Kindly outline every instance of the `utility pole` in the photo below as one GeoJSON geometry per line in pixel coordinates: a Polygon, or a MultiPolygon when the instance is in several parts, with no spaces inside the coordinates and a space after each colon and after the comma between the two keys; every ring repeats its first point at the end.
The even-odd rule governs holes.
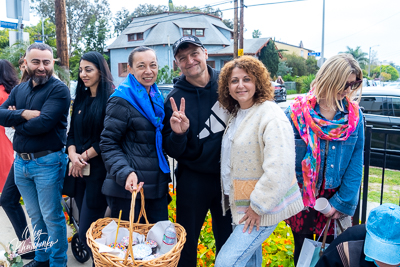
{"type": "Polygon", "coordinates": [[[234,37],[233,35],[234,41],[234,58],[237,58],[238,56],[238,0],[234,0],[234,37]]]}
{"type": "Polygon", "coordinates": [[[375,46],[371,46],[369,49],[369,57],[368,72],[368,77],[370,77],[370,73],[371,59],[371,48],[378,46],[380,45],[373,45],[375,46]]]}
{"type": "Polygon", "coordinates": [[[18,25],[17,42],[21,43],[20,44],[20,46],[23,42],[23,20],[22,5],[21,0],[16,0],[15,3],[15,7],[17,11],[18,19],[18,25]]]}
{"type": "Polygon", "coordinates": [[[325,60],[324,55],[324,36],[325,20],[325,0],[323,0],[323,12],[322,29],[322,39],[321,56],[322,62],[321,66],[322,66],[325,60]]]}
{"type": "MultiPolygon", "coordinates": [[[[244,43],[243,45],[244,39],[244,4],[244,0],[240,0],[240,38],[239,47],[243,52],[244,47],[244,43]]],[[[244,52],[243,53],[244,55],[244,52]]]]}
{"type": "Polygon", "coordinates": [[[60,60],[60,65],[68,69],[69,69],[68,43],[67,40],[67,33],[66,28],[67,30],[66,19],[66,4],[65,0],[55,0],[55,15],[56,29],[57,51],[57,56],[60,60]]]}

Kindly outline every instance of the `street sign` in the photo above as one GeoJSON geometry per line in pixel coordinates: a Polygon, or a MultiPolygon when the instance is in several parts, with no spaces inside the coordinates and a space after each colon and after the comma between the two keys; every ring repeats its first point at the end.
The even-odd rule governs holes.
{"type": "Polygon", "coordinates": [[[321,53],[319,52],[312,52],[308,53],[308,56],[317,56],[317,57],[321,56],[321,53]]]}
{"type": "Polygon", "coordinates": [[[30,19],[30,13],[29,0],[6,0],[6,14],[7,18],[15,19],[19,19],[19,16],[22,16],[22,20],[29,21],[30,19]]]}
{"type": "Polygon", "coordinates": [[[239,57],[244,55],[244,53],[243,49],[238,49],[238,55],[239,57]]]}
{"type": "Polygon", "coordinates": [[[38,43],[43,43],[43,41],[41,40],[36,40],[33,42],[38,43]]]}
{"type": "Polygon", "coordinates": [[[0,27],[5,28],[13,29],[17,29],[18,27],[18,23],[9,22],[5,21],[0,21],[0,27]]]}

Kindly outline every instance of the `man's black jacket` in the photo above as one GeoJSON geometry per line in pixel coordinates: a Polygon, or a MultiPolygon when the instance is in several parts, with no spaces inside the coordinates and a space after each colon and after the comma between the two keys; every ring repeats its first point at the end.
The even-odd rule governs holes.
{"type": "Polygon", "coordinates": [[[19,153],[33,153],[46,150],[57,151],[65,147],[66,141],[67,117],[70,104],[70,95],[68,87],[58,79],[51,77],[47,83],[33,87],[32,81],[30,80],[15,87],[11,92],[9,98],[0,106],[0,125],[7,127],[13,126],[15,130],[13,145],[14,150],[19,153]],[[28,121],[24,119],[20,114],[25,110],[38,110],[41,112],[39,116],[28,121]],[[8,109],[9,106],[15,106],[17,110],[13,111],[8,109]]]}

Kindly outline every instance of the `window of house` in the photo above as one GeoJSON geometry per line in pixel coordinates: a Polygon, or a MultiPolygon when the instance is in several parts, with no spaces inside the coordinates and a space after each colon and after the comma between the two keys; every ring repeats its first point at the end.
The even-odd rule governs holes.
{"type": "Polygon", "coordinates": [[[195,34],[196,36],[200,36],[200,37],[204,36],[204,29],[195,29],[195,34]]]}
{"type": "Polygon", "coordinates": [[[127,63],[118,63],[118,76],[121,77],[126,77],[128,74],[127,63]]]}
{"type": "Polygon", "coordinates": [[[138,33],[128,34],[128,41],[136,41],[143,40],[143,31],[142,33],[138,33]]]}
{"type": "Polygon", "coordinates": [[[190,29],[183,29],[183,36],[187,36],[192,35],[192,30],[190,29]]]}
{"type": "Polygon", "coordinates": [[[215,61],[206,61],[207,65],[208,65],[213,68],[215,68],[215,61]]]}
{"type": "Polygon", "coordinates": [[[301,57],[304,57],[304,52],[305,51],[301,50],[301,57]]]}

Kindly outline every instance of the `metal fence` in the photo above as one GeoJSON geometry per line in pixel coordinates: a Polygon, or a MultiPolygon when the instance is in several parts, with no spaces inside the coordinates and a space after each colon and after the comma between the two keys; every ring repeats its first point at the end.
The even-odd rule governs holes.
{"type": "Polygon", "coordinates": [[[296,90],[296,83],[294,82],[286,82],[284,83],[286,90],[296,90]]]}
{"type": "MultiPolygon", "coordinates": [[[[360,221],[360,215],[361,217],[361,224],[365,224],[367,217],[367,209],[369,181],[369,173],[371,157],[371,152],[379,153],[383,153],[382,180],[381,186],[380,205],[382,205],[384,189],[385,174],[387,155],[387,151],[388,135],[400,135],[400,129],[386,129],[374,128],[367,124],[365,131],[364,161],[364,174],[363,181],[359,194],[359,201],[355,213],[353,217],[353,225],[358,225],[360,221]],[[383,149],[371,148],[372,134],[375,133],[379,133],[384,135],[384,145],[383,149]],[[361,196],[361,190],[362,188],[362,199],[361,196]],[[361,213],[359,212],[361,208],[361,213]]],[[[399,206],[400,204],[400,197],[399,199],[399,206]]]]}

